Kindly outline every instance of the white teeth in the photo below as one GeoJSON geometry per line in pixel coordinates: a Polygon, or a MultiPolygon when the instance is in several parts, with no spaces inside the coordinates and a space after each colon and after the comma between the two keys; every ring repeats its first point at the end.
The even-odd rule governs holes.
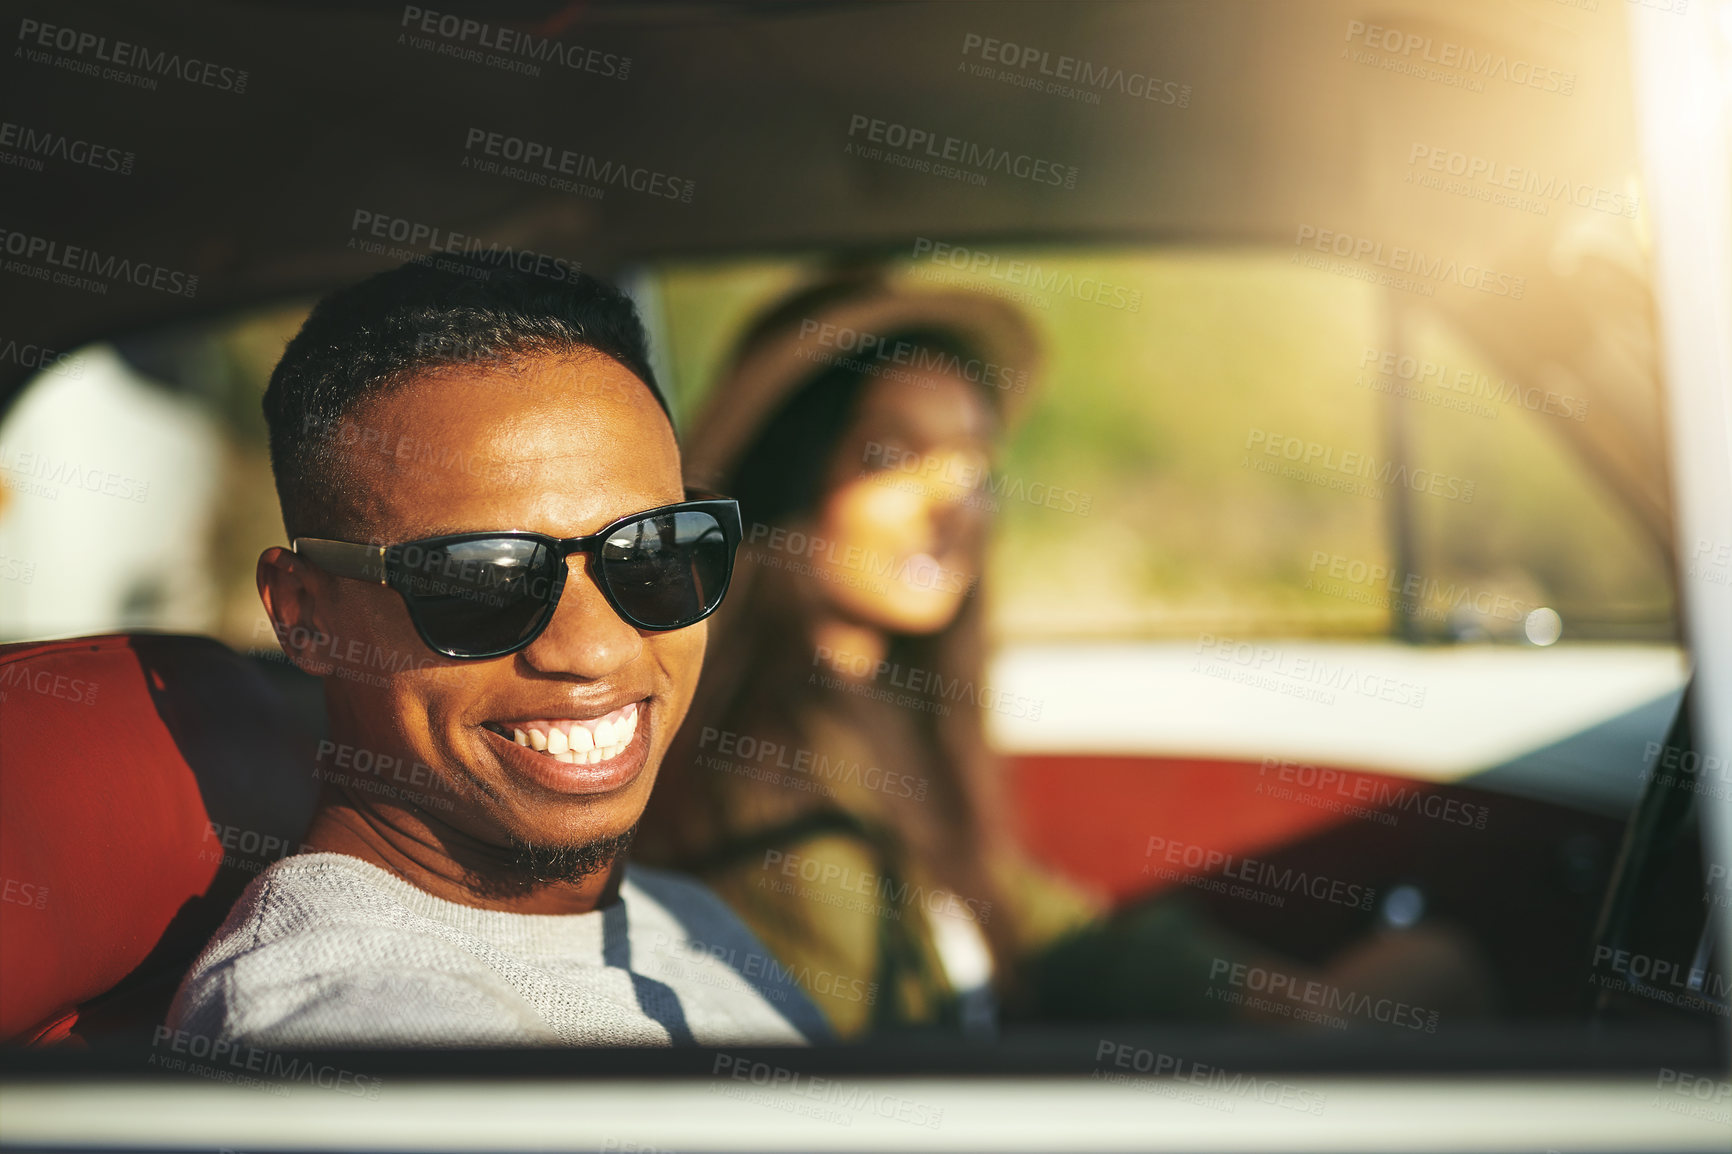
{"type": "Polygon", "coordinates": [[[512,727],[510,732],[514,743],[547,754],[566,764],[585,765],[610,760],[623,754],[635,736],[639,714],[636,702],[620,709],[618,718],[589,723],[573,720],[556,722],[527,729],[512,727]]]}

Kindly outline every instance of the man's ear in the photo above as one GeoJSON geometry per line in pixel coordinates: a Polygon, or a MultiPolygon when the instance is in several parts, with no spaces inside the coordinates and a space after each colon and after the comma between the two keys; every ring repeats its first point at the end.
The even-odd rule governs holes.
{"type": "Polygon", "coordinates": [[[304,672],[321,677],[330,675],[335,665],[324,656],[331,639],[320,611],[320,591],[329,581],[308,562],[290,550],[280,547],[271,547],[262,552],[257,562],[256,577],[259,594],[277,640],[292,663],[304,672]]]}

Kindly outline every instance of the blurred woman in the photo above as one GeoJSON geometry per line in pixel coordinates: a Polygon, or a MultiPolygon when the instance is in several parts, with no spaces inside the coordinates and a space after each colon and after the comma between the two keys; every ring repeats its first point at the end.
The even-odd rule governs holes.
{"type": "Polygon", "coordinates": [[[739,912],[846,1035],[870,1027],[932,1023],[983,1029],[1014,980],[1016,957],[1093,917],[1095,902],[1026,866],[1013,847],[1002,787],[983,735],[983,707],[993,706],[993,688],[983,683],[982,579],[990,503],[986,487],[994,446],[1037,370],[1038,346],[1019,314],[999,301],[971,294],[897,293],[870,276],[807,290],[761,320],[747,335],[686,449],[690,477],[740,500],[747,533],[733,588],[714,627],[699,697],[665,768],[640,832],[638,856],[697,872],[739,912]]]}

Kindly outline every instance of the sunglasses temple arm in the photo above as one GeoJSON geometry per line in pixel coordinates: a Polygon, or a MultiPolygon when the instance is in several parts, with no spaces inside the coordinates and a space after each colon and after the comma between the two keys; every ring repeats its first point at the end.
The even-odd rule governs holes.
{"type": "Polygon", "coordinates": [[[290,545],[297,555],[304,557],[319,568],[335,575],[385,583],[387,578],[385,561],[386,547],[323,539],[296,537],[290,545]]]}

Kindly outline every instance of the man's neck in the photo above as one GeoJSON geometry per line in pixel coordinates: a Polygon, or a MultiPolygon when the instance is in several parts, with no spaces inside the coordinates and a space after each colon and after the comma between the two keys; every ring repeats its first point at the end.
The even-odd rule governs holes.
{"type": "Polygon", "coordinates": [[[431,895],[461,905],[515,913],[553,915],[588,913],[614,902],[623,879],[625,860],[617,857],[611,867],[575,880],[537,880],[522,873],[509,847],[492,845],[414,809],[356,798],[345,791],[327,786],[321,797],[304,843],[312,850],[345,854],[373,864],[431,895]]]}

